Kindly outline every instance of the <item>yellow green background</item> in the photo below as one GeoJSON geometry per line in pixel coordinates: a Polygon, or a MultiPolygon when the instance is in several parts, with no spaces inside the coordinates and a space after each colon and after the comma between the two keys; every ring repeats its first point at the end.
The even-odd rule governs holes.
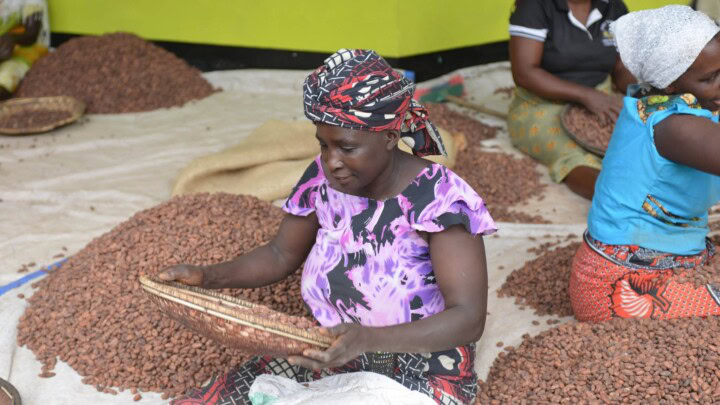
{"type": "MultiPolygon", "coordinates": [[[[53,32],[79,34],[99,34],[117,31],[133,32],[147,39],[271,49],[324,52],[333,52],[340,48],[360,48],[373,49],[387,57],[403,57],[443,50],[477,45],[506,40],[509,14],[514,0],[362,0],[358,1],[264,0],[49,0],[51,28],[53,32]]],[[[628,7],[633,10],[689,2],[664,0],[625,0],[628,7]]]]}

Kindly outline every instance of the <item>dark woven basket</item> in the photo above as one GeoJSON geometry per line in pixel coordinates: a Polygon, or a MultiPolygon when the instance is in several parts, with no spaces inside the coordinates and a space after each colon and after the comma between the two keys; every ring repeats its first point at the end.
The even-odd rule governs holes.
{"type": "Polygon", "coordinates": [[[568,134],[570,138],[574,141],[580,146],[587,151],[596,155],[600,157],[604,157],[607,148],[599,148],[593,145],[588,144],[582,137],[577,134],[573,132],[570,125],[567,124],[567,117],[571,108],[575,105],[571,104],[567,104],[563,109],[561,113],[561,117],[560,121],[562,126],[568,134]]]}
{"type": "Polygon", "coordinates": [[[249,354],[258,354],[282,357],[300,354],[307,348],[323,349],[329,347],[334,338],[320,333],[319,327],[303,328],[278,320],[280,313],[247,301],[208,290],[172,282],[164,282],[141,276],[139,280],[143,288],[160,309],[175,320],[198,333],[222,344],[249,354]]]}
{"type": "Polygon", "coordinates": [[[11,399],[11,405],[21,405],[22,403],[20,395],[16,388],[11,384],[7,381],[3,379],[0,379],[0,395],[5,395],[11,399]]]}
{"type": "Polygon", "coordinates": [[[10,116],[16,114],[30,111],[43,110],[65,112],[70,114],[66,117],[58,120],[49,124],[19,128],[10,128],[0,126],[0,134],[9,135],[23,135],[47,132],[61,126],[74,122],[82,116],[85,110],[85,104],[81,101],[75,98],[67,96],[56,96],[52,97],[44,97],[22,98],[11,99],[0,104],[0,117],[10,116]]]}

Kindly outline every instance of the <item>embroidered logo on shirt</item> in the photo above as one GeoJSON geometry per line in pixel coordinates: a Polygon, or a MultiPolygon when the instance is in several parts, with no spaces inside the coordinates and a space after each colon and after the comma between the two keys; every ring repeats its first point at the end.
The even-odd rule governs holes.
{"type": "Polygon", "coordinates": [[[600,28],[602,36],[602,41],[603,45],[608,47],[613,46],[613,48],[616,44],[614,37],[610,31],[609,25],[615,21],[609,19],[604,21],[603,21],[600,28]]]}

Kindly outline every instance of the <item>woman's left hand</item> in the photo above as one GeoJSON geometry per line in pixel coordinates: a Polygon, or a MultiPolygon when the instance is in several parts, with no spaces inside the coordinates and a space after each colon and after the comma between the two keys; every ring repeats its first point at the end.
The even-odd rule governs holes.
{"type": "Polygon", "coordinates": [[[301,356],[291,356],[287,359],[291,364],[314,370],[318,370],[328,368],[340,367],[364,353],[373,350],[376,329],[352,323],[344,323],[334,327],[326,329],[330,335],[337,337],[327,350],[323,351],[315,349],[306,349],[301,356]]]}

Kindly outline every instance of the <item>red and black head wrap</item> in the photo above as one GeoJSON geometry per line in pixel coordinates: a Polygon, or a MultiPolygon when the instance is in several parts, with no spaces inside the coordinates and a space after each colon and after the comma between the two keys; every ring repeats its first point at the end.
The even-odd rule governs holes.
{"type": "Polygon", "coordinates": [[[411,147],[414,154],[419,156],[434,155],[447,155],[437,129],[428,119],[428,112],[424,107],[412,98],[415,91],[415,85],[396,71],[380,56],[374,51],[341,49],[326,59],[324,64],[307,77],[304,83],[303,94],[305,115],[312,121],[359,130],[378,132],[388,130],[400,131],[402,140],[411,147]]]}

